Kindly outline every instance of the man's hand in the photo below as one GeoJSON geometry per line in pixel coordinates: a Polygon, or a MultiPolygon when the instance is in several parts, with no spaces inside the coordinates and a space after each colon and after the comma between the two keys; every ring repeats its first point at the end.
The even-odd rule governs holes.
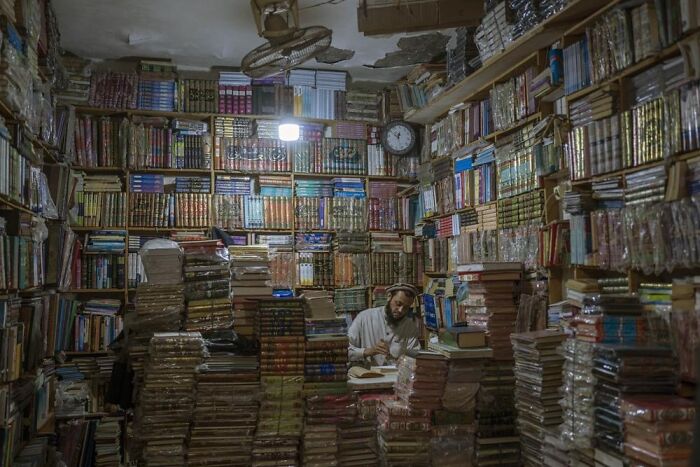
{"type": "Polygon", "coordinates": [[[389,355],[389,346],[384,340],[380,340],[374,347],[366,348],[364,352],[364,357],[379,355],[389,355]]]}

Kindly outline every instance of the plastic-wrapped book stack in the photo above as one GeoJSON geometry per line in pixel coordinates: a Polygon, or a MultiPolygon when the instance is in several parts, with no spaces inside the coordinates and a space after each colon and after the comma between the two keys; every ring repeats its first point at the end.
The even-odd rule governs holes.
{"type": "Polygon", "coordinates": [[[138,438],[143,447],[140,458],[150,466],[173,467],[185,465],[186,455],[186,443],[195,406],[196,380],[196,368],[202,363],[205,351],[202,336],[198,333],[155,333],[149,344],[149,354],[144,373],[144,381],[135,415],[138,438]]]}

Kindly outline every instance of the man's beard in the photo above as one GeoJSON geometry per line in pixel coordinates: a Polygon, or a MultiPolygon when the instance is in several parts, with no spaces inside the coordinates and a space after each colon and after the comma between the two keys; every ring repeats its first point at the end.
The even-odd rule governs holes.
{"type": "Polygon", "coordinates": [[[385,307],[385,311],[386,317],[388,323],[394,325],[398,324],[399,322],[403,320],[404,316],[403,316],[399,318],[395,318],[392,314],[389,304],[387,303],[385,307]]]}

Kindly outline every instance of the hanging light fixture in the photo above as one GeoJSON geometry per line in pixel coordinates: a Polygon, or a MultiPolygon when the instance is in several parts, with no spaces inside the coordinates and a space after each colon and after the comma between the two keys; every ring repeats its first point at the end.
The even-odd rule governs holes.
{"type": "Polygon", "coordinates": [[[289,142],[298,140],[300,136],[300,125],[292,121],[281,121],[278,127],[278,136],[280,140],[289,142]]]}

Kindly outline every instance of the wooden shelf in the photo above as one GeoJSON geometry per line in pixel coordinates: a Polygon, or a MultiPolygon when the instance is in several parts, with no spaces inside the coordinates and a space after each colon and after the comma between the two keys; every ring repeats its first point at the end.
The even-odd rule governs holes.
{"type": "Polygon", "coordinates": [[[107,355],[112,354],[112,352],[107,350],[103,351],[64,351],[60,353],[63,353],[65,356],[70,357],[90,356],[103,355],[107,355]]]}
{"type": "Polygon", "coordinates": [[[588,185],[594,182],[605,180],[617,176],[622,176],[644,170],[676,162],[688,160],[692,159],[696,157],[700,157],[700,150],[695,150],[686,153],[682,153],[671,156],[667,159],[663,159],[650,162],[632,167],[626,168],[611,172],[609,172],[582,179],[578,179],[571,182],[572,186],[577,186],[588,185]]]}
{"type": "Polygon", "coordinates": [[[117,174],[121,174],[125,173],[128,169],[121,167],[88,167],[72,166],[71,169],[88,173],[98,173],[117,174]]]}
{"type": "Polygon", "coordinates": [[[520,120],[510,127],[506,129],[496,131],[482,138],[489,141],[495,140],[503,136],[514,132],[530,123],[538,120],[542,118],[542,114],[538,112],[525,118],[520,120]]]}
{"type": "Polygon", "coordinates": [[[195,120],[202,120],[210,118],[222,117],[235,118],[243,118],[257,120],[270,120],[293,119],[303,122],[318,123],[322,123],[331,126],[339,122],[358,123],[369,125],[369,123],[346,120],[322,119],[318,118],[287,115],[283,116],[275,115],[247,114],[231,114],[196,112],[162,111],[131,109],[107,109],[95,108],[87,106],[76,106],[76,114],[84,114],[106,116],[116,116],[120,115],[131,116],[159,117],[172,118],[185,118],[195,120]]]}
{"type": "Polygon", "coordinates": [[[132,169],[129,169],[129,173],[132,174],[146,173],[155,174],[211,174],[211,169],[207,169],[171,168],[141,168],[137,169],[136,168],[132,169]]]}
{"type": "Polygon", "coordinates": [[[55,415],[56,420],[63,420],[84,419],[101,418],[111,415],[106,412],[97,412],[93,413],[84,414],[76,415],[55,415]]]}
{"type": "Polygon", "coordinates": [[[93,293],[114,294],[119,293],[123,294],[126,289],[118,289],[113,288],[109,289],[70,289],[66,291],[60,293],[83,294],[93,293]]]}
{"type": "Polygon", "coordinates": [[[655,65],[660,61],[681,54],[677,44],[673,45],[661,51],[653,56],[643,60],[626,68],[618,73],[603,81],[586,87],[566,96],[567,103],[580,99],[610,84],[630,76],[635,75],[655,65]]]}
{"type": "Polygon", "coordinates": [[[142,227],[130,226],[126,229],[131,232],[154,232],[158,233],[179,232],[201,232],[208,231],[209,227],[149,227],[142,227]]]}
{"type": "Polygon", "coordinates": [[[0,205],[5,205],[12,208],[19,210],[19,211],[39,217],[43,217],[41,214],[37,213],[26,207],[4,196],[0,195],[0,205]]]}
{"type": "Polygon", "coordinates": [[[78,232],[87,232],[101,230],[126,230],[126,227],[122,226],[104,227],[81,226],[77,226],[71,225],[70,227],[73,231],[78,232]]]}
{"type": "MultiPolygon", "coordinates": [[[[213,171],[217,175],[247,176],[251,177],[258,176],[290,176],[294,173],[289,171],[283,172],[264,172],[246,171],[248,172],[240,171],[230,171],[217,169],[213,171]]],[[[305,175],[303,174],[295,174],[298,175],[305,175]]]]}
{"type": "Polygon", "coordinates": [[[80,254],[90,256],[103,256],[107,255],[122,256],[126,254],[127,253],[126,251],[114,252],[88,251],[84,251],[80,254]]]}
{"type": "Polygon", "coordinates": [[[540,49],[547,47],[562,37],[564,33],[573,23],[583,16],[591,13],[609,3],[608,0],[573,0],[563,9],[527,32],[510,44],[501,52],[489,58],[482,66],[453,87],[444,92],[428,103],[425,107],[407,112],[404,116],[405,120],[413,123],[422,124],[431,123],[449,111],[451,107],[470,99],[474,95],[488,87],[508,73],[514,64],[518,63],[540,49]]]}
{"type": "Polygon", "coordinates": [[[227,232],[244,233],[291,233],[295,230],[292,228],[285,228],[273,229],[275,228],[267,229],[269,228],[263,229],[256,229],[258,228],[251,229],[242,228],[238,229],[223,229],[227,232]]]}

